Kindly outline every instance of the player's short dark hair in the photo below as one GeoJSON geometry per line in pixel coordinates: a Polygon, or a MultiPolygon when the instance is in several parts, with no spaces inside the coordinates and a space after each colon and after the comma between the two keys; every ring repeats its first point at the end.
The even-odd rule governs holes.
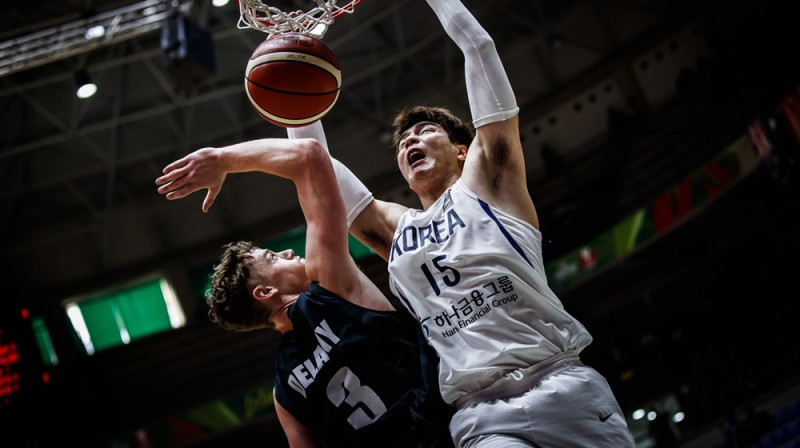
{"type": "Polygon", "coordinates": [[[451,142],[469,147],[474,137],[474,129],[470,123],[461,119],[446,108],[440,107],[416,106],[400,111],[393,121],[393,136],[392,143],[395,151],[397,151],[400,138],[404,132],[417,123],[424,121],[429,121],[434,122],[442,126],[448,134],[449,138],[451,142]]]}

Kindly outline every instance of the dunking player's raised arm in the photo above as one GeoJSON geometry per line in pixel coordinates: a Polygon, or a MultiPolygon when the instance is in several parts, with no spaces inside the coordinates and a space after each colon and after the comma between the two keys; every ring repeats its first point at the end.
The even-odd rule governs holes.
{"type": "Polygon", "coordinates": [[[478,129],[487,124],[508,119],[517,115],[519,111],[512,88],[499,56],[492,38],[476,19],[459,0],[426,0],[434,12],[448,35],[461,50],[465,58],[465,78],[473,124],[478,129]]]}
{"type": "Polygon", "coordinates": [[[518,114],[519,110],[511,85],[492,38],[460,0],[426,0],[437,16],[445,31],[463,53],[465,60],[465,79],[471,114],[476,133],[475,139],[468,150],[461,178],[470,189],[493,205],[529,223],[538,228],[538,219],[527,189],[526,171],[519,132],[518,114]]]}

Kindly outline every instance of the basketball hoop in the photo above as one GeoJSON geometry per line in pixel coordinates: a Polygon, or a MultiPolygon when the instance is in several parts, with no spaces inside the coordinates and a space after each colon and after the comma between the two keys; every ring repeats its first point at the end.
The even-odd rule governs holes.
{"type": "Polygon", "coordinates": [[[238,0],[240,8],[240,17],[238,25],[238,29],[252,28],[266,33],[271,37],[275,35],[287,32],[297,32],[310,34],[320,39],[334,19],[345,13],[352,13],[354,9],[362,0],[353,0],[342,6],[337,6],[337,0],[314,0],[317,6],[304,12],[300,11],[285,12],[276,7],[266,5],[260,0],[238,0]]]}

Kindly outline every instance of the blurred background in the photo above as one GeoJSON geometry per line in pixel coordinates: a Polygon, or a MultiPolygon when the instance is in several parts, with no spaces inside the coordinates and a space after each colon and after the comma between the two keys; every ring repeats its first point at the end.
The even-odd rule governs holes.
{"type": "MultiPolygon", "coordinates": [[[[530,190],[540,215],[548,280],[567,308],[587,326],[595,340],[581,356],[609,379],[640,447],[791,447],[800,435],[800,330],[796,310],[799,239],[800,77],[800,5],[795,1],[463,0],[494,38],[517,95],[530,190]]],[[[172,203],[157,194],[154,182],[166,164],[198,148],[287,134],[256,115],[244,91],[244,67],[265,33],[239,27],[238,3],[206,0],[41,0],[4,0],[0,17],[0,220],[2,291],[0,322],[0,446],[163,447],[282,447],[287,445],[272,409],[273,354],[278,340],[273,332],[229,333],[209,324],[203,297],[210,271],[225,243],[242,238],[273,248],[303,250],[304,223],[290,182],[257,174],[230,175],[211,212],[201,213],[202,193],[172,203]],[[92,96],[77,97],[79,86],[93,81],[92,96]]],[[[323,120],[332,153],[362,178],[378,198],[418,206],[396,168],[390,141],[390,121],[401,107],[418,104],[446,106],[468,118],[462,56],[422,0],[363,0],[352,13],[338,17],[322,38],[339,59],[344,84],[335,107],[323,120]]],[[[385,263],[353,239],[351,251],[363,269],[388,293],[385,263]]],[[[285,11],[310,8],[306,0],[266,0],[285,11]]]]}

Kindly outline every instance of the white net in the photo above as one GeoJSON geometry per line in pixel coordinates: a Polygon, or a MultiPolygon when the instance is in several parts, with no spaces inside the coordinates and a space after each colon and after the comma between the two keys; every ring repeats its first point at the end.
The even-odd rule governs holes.
{"type": "Polygon", "coordinates": [[[334,19],[344,13],[352,13],[355,7],[362,0],[353,0],[342,6],[337,6],[337,0],[314,0],[317,6],[305,11],[297,11],[285,12],[278,8],[264,4],[261,0],[239,0],[240,10],[240,19],[238,25],[239,29],[252,28],[267,33],[270,37],[279,34],[287,32],[300,32],[322,37],[334,19]]]}

